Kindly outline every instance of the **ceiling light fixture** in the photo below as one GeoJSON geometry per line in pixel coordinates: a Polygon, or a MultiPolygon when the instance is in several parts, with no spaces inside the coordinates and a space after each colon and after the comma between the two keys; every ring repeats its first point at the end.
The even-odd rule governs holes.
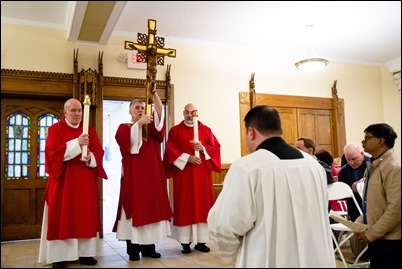
{"type": "Polygon", "coordinates": [[[323,69],[328,65],[329,61],[325,59],[316,57],[316,54],[314,49],[311,43],[311,32],[313,25],[309,24],[310,25],[306,25],[307,33],[309,35],[309,39],[310,45],[309,43],[310,50],[310,54],[312,57],[301,60],[295,63],[295,67],[300,70],[302,71],[309,72],[314,72],[319,71],[323,69]]]}
{"type": "Polygon", "coordinates": [[[310,59],[305,59],[295,63],[295,67],[300,70],[308,72],[315,72],[324,69],[329,62],[328,60],[321,58],[308,58],[310,59]]]}

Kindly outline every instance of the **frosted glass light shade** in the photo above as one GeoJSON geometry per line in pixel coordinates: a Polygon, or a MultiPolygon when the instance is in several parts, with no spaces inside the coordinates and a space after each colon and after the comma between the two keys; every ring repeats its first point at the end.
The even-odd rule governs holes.
{"type": "Polygon", "coordinates": [[[305,59],[295,63],[295,66],[296,68],[305,72],[314,72],[319,71],[326,67],[326,66],[329,62],[328,60],[321,58],[311,58],[309,59],[305,59]]]}

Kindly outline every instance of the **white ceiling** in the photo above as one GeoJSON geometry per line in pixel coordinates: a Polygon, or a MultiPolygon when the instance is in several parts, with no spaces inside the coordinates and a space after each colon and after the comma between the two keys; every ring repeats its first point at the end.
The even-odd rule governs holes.
{"type": "MultiPolygon", "coordinates": [[[[138,32],[147,34],[147,19],[157,20],[157,36],[197,41],[216,42],[245,46],[249,49],[269,49],[291,54],[306,51],[308,47],[313,46],[316,56],[335,61],[379,65],[399,61],[400,71],[401,43],[401,1],[303,1],[299,2],[287,1],[162,1],[117,1],[113,12],[98,43],[106,45],[110,35],[119,35],[135,41],[138,32]],[[305,25],[314,25],[310,29],[305,25]]],[[[82,17],[89,2],[94,5],[102,1],[1,1],[1,22],[61,29],[65,30],[70,41],[81,41],[73,34],[82,29],[82,17]]]]}

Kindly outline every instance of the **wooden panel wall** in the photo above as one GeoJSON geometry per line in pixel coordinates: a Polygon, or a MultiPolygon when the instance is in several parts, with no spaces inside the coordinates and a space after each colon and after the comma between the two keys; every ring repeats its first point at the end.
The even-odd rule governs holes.
{"type": "Polygon", "coordinates": [[[222,169],[223,170],[219,173],[213,172],[213,186],[216,198],[218,197],[223,187],[223,182],[226,175],[230,167],[230,164],[225,164],[225,163],[221,165],[222,169]]]}

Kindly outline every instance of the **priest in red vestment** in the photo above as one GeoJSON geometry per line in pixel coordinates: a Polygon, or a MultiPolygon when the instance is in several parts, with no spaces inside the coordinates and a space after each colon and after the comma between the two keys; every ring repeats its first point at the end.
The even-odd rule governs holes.
{"type": "Polygon", "coordinates": [[[64,268],[67,261],[79,260],[80,264],[91,265],[98,263],[93,257],[97,252],[98,233],[100,229],[99,197],[98,188],[98,177],[108,179],[103,166],[103,158],[104,152],[98,136],[94,128],[88,126],[88,134],[83,134],[82,111],[82,103],[76,99],[69,99],[64,106],[64,114],[65,118],[49,127],[45,149],[45,169],[49,176],[47,182],[41,239],[39,253],[39,262],[53,263],[53,268],[64,268]],[[87,157],[82,157],[82,147],[87,145],[87,157]]]}
{"type": "Polygon", "coordinates": [[[172,215],[167,192],[167,180],[163,166],[161,148],[165,133],[164,114],[161,101],[155,89],[152,96],[155,109],[152,116],[144,113],[145,106],[143,100],[135,100],[130,103],[129,111],[132,117],[132,122],[119,125],[115,138],[119,146],[122,157],[122,171],[119,201],[116,220],[113,230],[116,234],[118,240],[125,240],[127,245],[127,252],[129,259],[134,261],[140,259],[140,252],[143,257],[160,258],[161,254],[155,251],[155,243],[162,241],[171,234],[169,223],[172,215]],[[146,138],[143,134],[143,128],[147,128],[146,138]]]}
{"type": "Polygon", "coordinates": [[[209,252],[209,247],[204,244],[210,241],[207,221],[208,213],[215,201],[215,196],[213,188],[213,182],[212,171],[221,172],[221,165],[220,144],[215,136],[209,127],[198,121],[194,121],[193,112],[197,110],[194,104],[186,104],[183,112],[184,120],[179,124],[171,128],[169,132],[164,159],[168,177],[173,179],[173,236],[182,246],[182,253],[187,254],[191,252],[190,243],[195,243],[195,249],[204,252],[209,252]],[[194,141],[194,136],[195,130],[192,122],[197,122],[198,126],[198,141],[194,141]],[[197,155],[194,151],[198,151],[197,155]]]}

